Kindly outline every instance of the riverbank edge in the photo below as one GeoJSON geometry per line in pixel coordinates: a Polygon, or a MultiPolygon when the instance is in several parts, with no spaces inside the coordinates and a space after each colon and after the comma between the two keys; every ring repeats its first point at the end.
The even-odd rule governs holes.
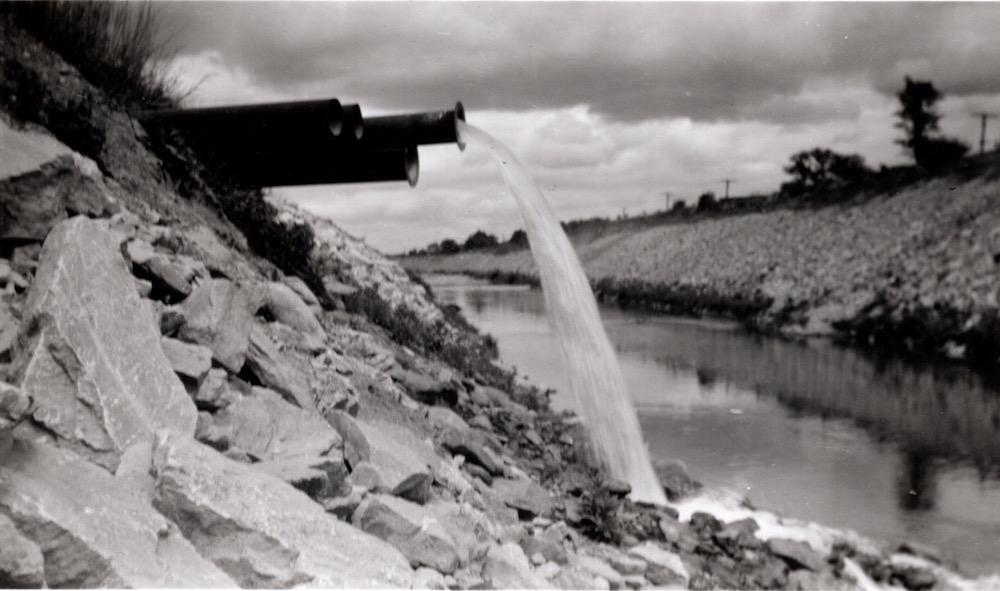
{"type": "MultiPolygon", "coordinates": [[[[807,313],[815,303],[799,302],[775,308],[773,299],[759,290],[724,292],[707,285],[679,285],[609,277],[589,278],[597,302],[627,310],[692,318],[720,319],[737,322],[747,331],[790,339],[823,338],[861,350],[920,360],[933,360],[964,364],[977,371],[989,372],[997,370],[1000,357],[1000,314],[995,310],[975,313],[959,310],[940,301],[929,306],[895,301],[881,293],[849,319],[833,321],[827,334],[806,333],[807,313]]],[[[411,274],[420,275],[430,273],[460,274],[497,284],[520,285],[540,288],[541,282],[537,274],[478,265],[479,269],[440,267],[433,263],[444,255],[423,255],[395,259],[411,274]]],[[[490,253],[484,252],[462,257],[476,256],[485,259],[490,253]]]]}

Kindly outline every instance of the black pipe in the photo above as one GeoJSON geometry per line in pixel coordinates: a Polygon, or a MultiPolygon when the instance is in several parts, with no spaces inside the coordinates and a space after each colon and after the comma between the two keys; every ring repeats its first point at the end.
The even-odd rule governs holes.
{"type": "Polygon", "coordinates": [[[454,110],[366,118],[365,123],[365,130],[360,142],[361,147],[368,149],[381,149],[405,146],[447,143],[458,143],[461,150],[465,147],[458,133],[458,120],[465,121],[464,106],[458,101],[454,110]]]}
{"type": "Polygon", "coordinates": [[[394,181],[406,180],[411,187],[416,185],[419,174],[419,160],[417,148],[413,146],[407,148],[373,151],[344,152],[335,154],[317,154],[307,158],[282,159],[269,165],[247,168],[232,176],[239,184],[249,187],[264,187],[394,181]]]}
{"type": "Polygon", "coordinates": [[[465,148],[458,135],[458,120],[465,120],[464,107],[458,101],[454,110],[363,119],[359,105],[343,105],[335,99],[324,100],[157,111],[142,114],[137,118],[151,131],[177,130],[205,162],[240,185],[257,187],[404,180],[415,186],[419,170],[417,145],[454,142],[465,148]]]}
{"type": "Polygon", "coordinates": [[[363,133],[363,120],[358,105],[343,106],[337,99],[318,100],[278,103],[154,111],[140,114],[138,118],[145,125],[177,129],[188,135],[203,136],[217,142],[233,143],[239,140],[252,140],[256,143],[315,142],[338,138],[350,141],[360,138],[363,133]]]}

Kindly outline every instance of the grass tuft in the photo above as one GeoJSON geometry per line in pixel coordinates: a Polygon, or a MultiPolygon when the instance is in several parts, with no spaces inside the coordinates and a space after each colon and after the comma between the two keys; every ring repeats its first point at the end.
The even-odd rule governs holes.
{"type": "Polygon", "coordinates": [[[157,36],[157,13],[152,3],[109,2],[61,0],[57,1],[1,2],[0,12],[9,14],[16,24],[58,53],[92,84],[102,89],[115,106],[144,109],[174,106],[178,101],[174,84],[168,80],[161,66],[170,56],[170,52],[157,36]]]}

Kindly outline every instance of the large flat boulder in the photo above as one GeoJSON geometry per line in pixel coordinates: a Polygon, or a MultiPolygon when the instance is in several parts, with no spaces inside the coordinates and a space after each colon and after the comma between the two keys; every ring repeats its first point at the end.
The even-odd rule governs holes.
{"type": "Polygon", "coordinates": [[[44,557],[45,581],[49,588],[118,587],[156,588],[179,587],[232,587],[236,584],[215,566],[202,558],[176,527],[138,495],[130,494],[120,481],[99,467],[84,460],[71,451],[28,440],[17,439],[0,465],[0,514],[6,514],[24,537],[39,547],[44,557]]]}
{"type": "Polygon", "coordinates": [[[289,362],[282,353],[278,346],[266,331],[263,325],[255,322],[251,325],[249,344],[246,359],[247,366],[262,384],[280,393],[288,400],[305,409],[315,409],[315,403],[307,377],[289,362]]]}
{"type": "Polygon", "coordinates": [[[275,320],[324,341],[327,334],[313,312],[299,294],[289,286],[279,282],[266,282],[258,286],[260,302],[260,308],[269,316],[275,320]]]}
{"type": "Polygon", "coordinates": [[[347,468],[344,462],[343,439],[321,416],[290,404],[275,392],[261,387],[253,387],[250,393],[216,413],[213,418],[215,426],[228,433],[228,441],[261,462],[258,467],[293,484],[316,498],[332,496],[343,489],[347,476],[347,468]]]}
{"type": "Polygon", "coordinates": [[[184,300],[177,310],[184,320],[176,333],[179,339],[189,342],[204,345],[210,348],[216,361],[233,373],[239,373],[244,365],[250,340],[250,331],[253,324],[253,314],[250,295],[246,289],[231,281],[223,279],[212,279],[202,283],[184,300]]]}
{"type": "Polygon", "coordinates": [[[136,292],[115,239],[103,222],[77,217],[58,225],[50,234],[42,249],[39,266],[25,304],[22,331],[24,346],[16,355],[22,391],[34,401],[32,418],[81,453],[113,469],[122,450],[142,439],[149,439],[155,430],[168,429],[190,436],[195,431],[196,409],[162,350],[159,331],[136,292]]]}
{"type": "Polygon", "coordinates": [[[277,478],[223,457],[212,449],[168,432],[157,436],[153,459],[156,478],[155,506],[165,515],[173,519],[202,555],[216,564],[243,587],[287,588],[293,586],[375,588],[408,588],[414,576],[408,560],[398,551],[383,541],[339,521],[303,493],[277,478]]]}
{"type": "Polygon", "coordinates": [[[252,387],[250,393],[217,412],[214,417],[216,424],[231,429],[233,443],[259,460],[276,460],[307,456],[322,456],[334,451],[342,458],[343,442],[341,436],[319,415],[292,405],[272,390],[261,387],[252,387]]]}
{"type": "Polygon", "coordinates": [[[433,509],[394,496],[373,494],[366,497],[354,512],[351,521],[355,526],[387,542],[399,550],[409,559],[412,566],[427,566],[446,574],[451,574],[459,567],[460,558],[454,541],[438,520],[433,509]]]}
{"type": "Polygon", "coordinates": [[[82,161],[74,158],[70,155],[61,155],[35,169],[13,177],[0,180],[0,239],[43,240],[52,229],[71,214],[83,214],[98,217],[111,213],[115,207],[113,198],[98,174],[90,175],[86,169],[81,169],[82,161]]]}
{"type": "Polygon", "coordinates": [[[367,459],[352,466],[352,479],[355,484],[367,486],[370,490],[392,494],[422,504],[429,498],[435,470],[441,461],[429,443],[419,438],[411,431],[405,427],[381,420],[354,421],[367,445],[367,459]]]}

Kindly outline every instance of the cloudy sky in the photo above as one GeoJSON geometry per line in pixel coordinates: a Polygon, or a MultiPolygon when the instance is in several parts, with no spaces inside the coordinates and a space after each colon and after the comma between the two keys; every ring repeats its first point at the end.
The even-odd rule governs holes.
{"type": "MultiPolygon", "coordinates": [[[[665,192],[691,203],[704,191],[724,192],[723,178],[734,179],[731,195],[773,191],[788,177],[782,170],[794,152],[819,146],[862,155],[870,166],[903,163],[893,116],[905,75],[933,82],[942,93],[942,131],[978,148],[980,122],[971,113],[984,110],[1000,113],[1000,3],[881,3],[551,2],[198,2],[162,4],[163,31],[178,51],[169,67],[182,88],[195,88],[186,103],[193,106],[336,97],[344,103],[359,103],[365,115],[448,109],[461,99],[470,121],[512,147],[543,188],[561,220],[651,212],[666,206],[665,192]]],[[[420,148],[420,181],[415,189],[403,183],[306,187],[273,191],[333,221],[377,247],[393,254],[448,237],[461,240],[480,228],[504,238],[521,225],[517,209],[484,148],[447,145],[420,148]]],[[[1000,140],[1000,123],[991,120],[987,143],[1000,140]]]]}

